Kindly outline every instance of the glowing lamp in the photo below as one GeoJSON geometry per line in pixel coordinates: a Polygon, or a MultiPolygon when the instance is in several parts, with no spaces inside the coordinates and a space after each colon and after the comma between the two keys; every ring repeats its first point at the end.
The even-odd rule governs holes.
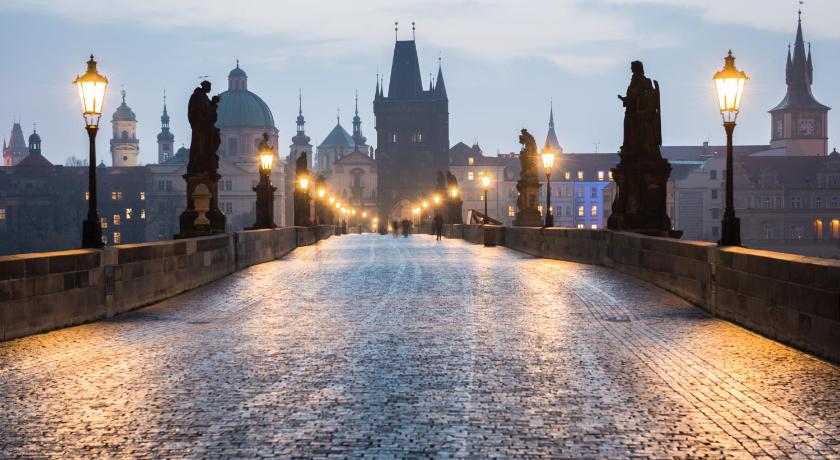
{"type": "Polygon", "coordinates": [[[486,175],[483,175],[481,178],[481,182],[484,189],[488,189],[490,186],[490,177],[486,175]]]}
{"type": "Polygon", "coordinates": [[[436,195],[438,194],[434,195],[433,200],[435,204],[435,205],[439,205],[441,200],[441,199],[440,195],[436,195]]]}
{"type": "Polygon", "coordinates": [[[552,168],[554,163],[555,156],[555,152],[553,150],[546,148],[541,155],[542,162],[546,173],[550,174],[552,168]]]}
{"type": "Polygon", "coordinates": [[[309,182],[309,178],[306,176],[302,176],[298,178],[298,183],[301,190],[307,190],[308,188],[309,182]]]}
{"type": "Polygon", "coordinates": [[[85,74],[81,76],[77,76],[73,83],[77,86],[80,99],[82,106],[83,115],[88,126],[98,126],[102,110],[104,98],[108,82],[107,78],[98,73],[96,67],[96,62],[91,54],[90,60],[87,63],[88,66],[85,74]]]}
{"type": "Polygon", "coordinates": [[[459,193],[458,189],[456,186],[452,186],[449,191],[451,199],[452,198],[457,198],[459,193]]]}
{"type": "Polygon", "coordinates": [[[715,73],[713,77],[719,104],[719,108],[724,122],[735,122],[739,111],[746,81],[748,78],[746,74],[735,67],[735,58],[730,50],[728,54],[725,58],[725,64],[723,69],[715,73]]]}

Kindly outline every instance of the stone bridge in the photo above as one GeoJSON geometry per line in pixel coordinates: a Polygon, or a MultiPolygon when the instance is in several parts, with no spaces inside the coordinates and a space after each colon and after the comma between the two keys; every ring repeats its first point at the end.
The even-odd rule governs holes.
{"type": "MultiPolygon", "coordinates": [[[[367,234],[326,238],[332,230],[291,228],[119,248],[0,258],[4,338],[8,339],[76,323],[99,320],[0,343],[0,457],[7,457],[458,457],[840,457],[840,370],[836,365],[714,316],[724,311],[689,295],[700,268],[684,269],[662,290],[666,259],[622,253],[622,234],[522,232],[495,228],[497,241],[522,251],[417,235],[405,238],[367,234]],[[532,254],[568,258],[576,261],[539,258],[532,254]]],[[[449,235],[479,241],[490,227],[448,227],[449,235]]],[[[832,344],[800,343],[801,331],[781,339],[829,357],[832,344]]],[[[808,315],[824,315],[836,341],[838,304],[808,315]]],[[[667,252],[656,239],[627,244],[645,253],[667,252]]],[[[681,257],[700,257],[707,249],[682,249],[681,257]]],[[[811,285],[820,286],[823,280],[814,268],[811,285]]],[[[719,277],[725,268],[714,263],[719,277]]]]}

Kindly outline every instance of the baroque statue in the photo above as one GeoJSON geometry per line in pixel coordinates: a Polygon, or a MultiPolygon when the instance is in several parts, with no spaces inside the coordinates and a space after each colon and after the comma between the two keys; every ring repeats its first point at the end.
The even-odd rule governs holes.
{"type": "Polygon", "coordinates": [[[514,220],[514,226],[533,226],[538,227],[542,225],[542,220],[538,207],[538,197],[540,186],[537,167],[538,157],[537,145],[534,138],[526,129],[522,129],[519,136],[519,142],[522,146],[519,156],[521,169],[520,176],[516,186],[519,193],[517,200],[518,211],[514,220]]]}
{"type": "Polygon", "coordinates": [[[652,235],[679,237],[681,233],[672,230],[666,207],[666,188],[671,169],[669,162],[662,158],[660,148],[662,143],[660,93],[659,83],[645,76],[643,64],[639,61],[632,61],[631,66],[632,76],[625,96],[617,95],[625,109],[623,128],[623,143],[619,152],[620,161],[616,168],[612,168],[613,178],[617,186],[617,193],[612,205],[612,212],[607,221],[608,229],[632,231],[652,235]]]}

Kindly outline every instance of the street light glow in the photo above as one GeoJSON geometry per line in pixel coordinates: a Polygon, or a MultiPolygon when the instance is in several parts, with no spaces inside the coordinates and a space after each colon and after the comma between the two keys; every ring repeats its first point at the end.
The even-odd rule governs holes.
{"type": "Polygon", "coordinates": [[[91,54],[86,73],[81,76],[77,76],[73,83],[77,85],[79,95],[85,119],[88,126],[98,126],[102,110],[108,79],[97,72],[96,63],[92,54],[91,54]]]}
{"type": "Polygon", "coordinates": [[[725,63],[724,68],[714,74],[713,79],[715,82],[720,111],[723,118],[724,122],[732,122],[736,121],[740,106],[746,81],[748,78],[746,74],[735,67],[735,58],[730,50],[728,54],[725,58],[725,63]]]}
{"type": "Polygon", "coordinates": [[[490,186],[490,182],[491,180],[489,176],[485,174],[486,175],[482,175],[481,180],[482,185],[484,189],[488,189],[490,186]]]}

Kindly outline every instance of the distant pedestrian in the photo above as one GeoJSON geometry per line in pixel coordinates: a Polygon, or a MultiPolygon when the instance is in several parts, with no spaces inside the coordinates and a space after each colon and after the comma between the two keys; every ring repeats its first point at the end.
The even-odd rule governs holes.
{"type": "Polygon", "coordinates": [[[391,226],[394,238],[398,238],[400,231],[400,226],[399,221],[395,219],[391,222],[391,226]]]}
{"type": "Polygon", "coordinates": [[[412,224],[411,223],[408,219],[404,219],[402,222],[402,230],[404,238],[407,238],[411,231],[412,224]]]}
{"type": "Polygon", "coordinates": [[[437,214],[433,220],[433,225],[436,236],[436,240],[442,240],[442,232],[444,220],[440,214],[437,214]]]}
{"type": "Polygon", "coordinates": [[[342,229],[342,234],[346,235],[348,232],[347,226],[347,222],[348,221],[344,220],[341,225],[342,229]]]}

